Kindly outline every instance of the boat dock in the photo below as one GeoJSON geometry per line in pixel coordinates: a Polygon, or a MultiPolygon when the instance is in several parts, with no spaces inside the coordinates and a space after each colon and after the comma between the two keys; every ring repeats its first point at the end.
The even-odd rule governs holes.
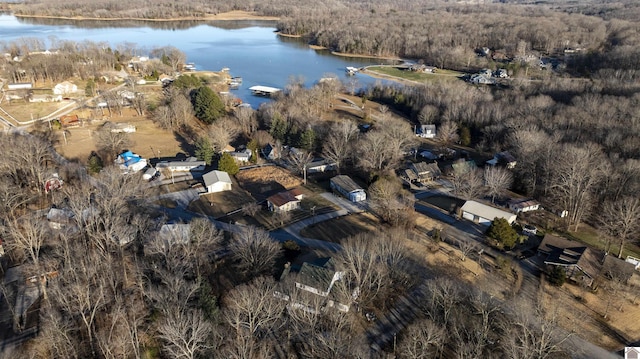
{"type": "Polygon", "coordinates": [[[353,75],[361,70],[355,67],[346,67],[346,71],[347,75],[353,75]]]}
{"type": "Polygon", "coordinates": [[[272,87],[263,86],[257,85],[258,86],[253,86],[249,88],[253,95],[262,96],[268,96],[266,97],[272,96],[277,93],[281,91],[281,89],[272,87]]]}

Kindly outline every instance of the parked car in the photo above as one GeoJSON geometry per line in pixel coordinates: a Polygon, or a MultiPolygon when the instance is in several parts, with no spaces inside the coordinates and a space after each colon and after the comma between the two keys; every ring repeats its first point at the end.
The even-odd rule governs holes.
{"type": "Polygon", "coordinates": [[[536,235],[537,233],[537,228],[534,226],[527,224],[526,224],[521,228],[523,228],[522,230],[523,234],[532,235],[536,235]]]}

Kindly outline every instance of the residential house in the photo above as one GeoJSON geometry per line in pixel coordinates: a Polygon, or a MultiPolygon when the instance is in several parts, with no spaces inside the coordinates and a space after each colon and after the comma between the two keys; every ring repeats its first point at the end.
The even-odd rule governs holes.
{"type": "Polygon", "coordinates": [[[418,137],[425,138],[435,138],[436,136],[436,125],[434,124],[428,124],[426,125],[425,124],[418,126],[416,129],[416,134],[418,137]]]}
{"type": "Polygon", "coordinates": [[[513,169],[517,165],[517,161],[514,156],[507,151],[503,151],[498,153],[494,155],[493,159],[486,161],[486,164],[492,166],[501,165],[509,169],[513,169]]]}
{"type": "Polygon", "coordinates": [[[433,66],[429,66],[422,64],[414,64],[409,67],[410,71],[422,73],[435,73],[437,69],[437,68],[433,66]]]}
{"type": "Polygon", "coordinates": [[[74,214],[71,210],[67,209],[63,209],[52,207],[47,213],[46,217],[50,228],[59,230],[64,228],[73,223],[74,214]]]}
{"type": "Polygon", "coordinates": [[[565,269],[567,277],[573,281],[583,283],[588,286],[592,286],[596,277],[600,274],[601,264],[600,259],[603,258],[603,253],[578,242],[549,234],[546,234],[538,248],[538,255],[544,258],[544,263],[549,266],[559,266],[565,269]]]}
{"type": "Polygon", "coordinates": [[[533,211],[540,209],[540,203],[532,199],[514,199],[508,202],[508,208],[517,214],[519,213],[533,211]]]}
{"type": "Polygon", "coordinates": [[[495,80],[489,76],[478,74],[474,74],[469,78],[469,82],[476,84],[482,84],[491,85],[495,84],[495,80]]]}
{"type": "Polygon", "coordinates": [[[330,179],[330,185],[331,189],[335,191],[340,193],[351,201],[354,202],[358,202],[366,200],[366,192],[358,185],[348,176],[344,175],[339,175],[330,179]]]}
{"type": "Polygon", "coordinates": [[[206,161],[200,161],[194,157],[190,157],[186,159],[181,161],[165,161],[159,162],[156,166],[157,169],[166,169],[172,172],[204,172],[206,165],[206,161]]]}
{"type": "Polygon", "coordinates": [[[114,162],[119,166],[121,170],[125,173],[134,173],[140,171],[146,167],[147,167],[147,160],[136,154],[130,151],[125,151],[119,155],[114,162]]]}
{"type": "Polygon", "coordinates": [[[469,200],[461,207],[461,216],[466,219],[476,223],[489,226],[495,218],[503,218],[507,220],[510,225],[516,220],[517,216],[511,212],[507,212],[497,208],[480,203],[475,201],[469,200]]]}
{"type": "Polygon", "coordinates": [[[303,193],[298,189],[291,189],[293,190],[278,193],[271,196],[267,198],[267,205],[270,211],[277,212],[286,212],[301,208],[300,207],[300,204],[303,197],[303,193]]]}
{"type": "Polygon", "coordinates": [[[278,146],[267,144],[262,150],[263,157],[269,160],[275,160],[280,158],[281,154],[281,152],[278,146]]]}
{"type": "Polygon", "coordinates": [[[323,173],[327,171],[335,170],[335,163],[332,163],[332,162],[325,159],[320,159],[309,163],[305,166],[307,173],[311,174],[314,173],[323,173]]]}
{"type": "Polygon", "coordinates": [[[60,124],[64,127],[71,127],[78,126],[80,125],[80,121],[78,115],[64,115],[59,118],[60,124]]]}
{"type": "Polygon", "coordinates": [[[222,171],[214,170],[203,175],[204,184],[208,193],[215,193],[224,191],[228,191],[232,190],[232,182],[230,177],[228,173],[222,171]]]}
{"type": "Polygon", "coordinates": [[[414,172],[414,173],[417,178],[417,182],[427,182],[432,181],[437,179],[441,176],[441,172],[437,164],[438,163],[432,163],[428,164],[423,162],[410,163],[409,169],[414,172]]]}
{"type": "Polygon", "coordinates": [[[10,90],[16,90],[31,89],[33,88],[33,84],[31,83],[9,83],[7,86],[9,91],[10,90]]]}
{"type": "Polygon", "coordinates": [[[64,81],[55,85],[53,89],[53,93],[56,95],[67,95],[75,93],[78,91],[78,86],[68,81],[64,81]]]}
{"type": "Polygon", "coordinates": [[[189,243],[190,239],[191,228],[189,223],[184,224],[182,223],[168,223],[162,225],[158,233],[158,238],[161,239],[164,243],[171,244],[185,244],[189,243]]]}
{"type": "MultiPolygon", "coordinates": [[[[336,270],[334,262],[332,258],[319,258],[312,262],[304,262],[300,267],[295,278],[295,287],[291,289],[297,292],[287,294],[276,292],[275,296],[284,300],[290,301],[289,308],[302,310],[311,313],[316,314],[320,311],[334,308],[342,312],[348,312],[350,308],[350,303],[344,303],[345,298],[337,298],[335,288],[340,285],[343,285],[344,272],[336,270]]],[[[283,273],[282,272],[281,280],[287,277],[293,269],[291,265],[287,264],[283,273]]],[[[354,300],[357,298],[357,288],[350,297],[354,300]]]]}
{"type": "Polygon", "coordinates": [[[250,149],[245,149],[241,151],[238,151],[228,152],[230,156],[236,160],[236,162],[240,163],[241,164],[245,164],[249,162],[251,157],[252,153],[250,149]]]}

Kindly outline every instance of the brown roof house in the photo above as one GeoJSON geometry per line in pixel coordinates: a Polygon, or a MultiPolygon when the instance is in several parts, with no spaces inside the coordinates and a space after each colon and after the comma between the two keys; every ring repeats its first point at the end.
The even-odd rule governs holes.
{"type": "Polygon", "coordinates": [[[575,282],[584,283],[588,286],[593,286],[594,281],[600,272],[602,266],[601,260],[605,254],[581,243],[552,235],[546,234],[538,248],[538,255],[544,257],[544,263],[549,266],[560,266],[564,268],[568,278],[575,282]]]}
{"type": "Polygon", "coordinates": [[[298,189],[293,189],[288,191],[278,193],[267,198],[267,204],[270,211],[277,212],[285,212],[294,210],[300,208],[300,204],[303,197],[303,193],[298,189]]]}

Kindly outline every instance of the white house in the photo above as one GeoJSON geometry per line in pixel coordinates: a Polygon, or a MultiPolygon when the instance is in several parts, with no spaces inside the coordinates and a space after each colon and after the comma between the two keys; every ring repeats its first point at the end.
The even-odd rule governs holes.
{"type": "Polygon", "coordinates": [[[304,290],[317,295],[325,297],[328,296],[335,283],[343,278],[345,272],[336,271],[332,259],[328,259],[324,265],[320,266],[310,263],[304,262],[298,274],[296,282],[296,288],[304,290]]]}
{"type": "Polygon", "coordinates": [[[204,171],[206,166],[206,162],[197,160],[194,156],[182,161],[167,161],[159,162],[156,166],[157,169],[166,169],[172,172],[200,172],[204,171]]]}
{"type": "Polygon", "coordinates": [[[358,202],[366,200],[366,192],[352,180],[349,176],[343,175],[339,175],[330,179],[330,186],[333,190],[338,192],[353,202],[358,202]]]}
{"type": "Polygon", "coordinates": [[[416,128],[416,136],[423,138],[435,138],[436,134],[436,125],[432,124],[428,125],[421,125],[416,128]]]}
{"type": "Polygon", "coordinates": [[[510,225],[516,220],[516,214],[508,212],[474,201],[465,201],[465,204],[461,207],[462,217],[475,223],[486,225],[490,225],[495,218],[503,218],[507,220],[510,225]]]}
{"type": "Polygon", "coordinates": [[[334,170],[335,168],[335,163],[333,163],[324,159],[320,159],[322,160],[314,161],[309,163],[305,166],[307,173],[311,174],[312,173],[323,173],[327,171],[334,170]]]}
{"type": "Polygon", "coordinates": [[[9,90],[32,89],[33,88],[33,84],[31,83],[9,83],[7,86],[9,90]]]}
{"type": "Polygon", "coordinates": [[[222,171],[214,170],[203,175],[203,180],[208,193],[215,193],[224,191],[228,191],[232,190],[232,182],[230,178],[228,173],[222,171]]]}
{"type": "Polygon", "coordinates": [[[228,152],[230,156],[234,158],[237,162],[241,164],[248,163],[250,160],[252,153],[251,149],[246,149],[242,151],[238,151],[228,152]]]}
{"type": "Polygon", "coordinates": [[[518,213],[538,210],[540,206],[539,202],[532,199],[517,199],[509,201],[508,205],[509,209],[517,214],[518,213]]]}
{"type": "Polygon", "coordinates": [[[53,89],[53,93],[57,95],[65,95],[75,93],[78,91],[78,86],[68,81],[64,81],[55,85],[53,89]]]}
{"type": "Polygon", "coordinates": [[[284,212],[294,210],[300,208],[300,204],[303,197],[303,193],[297,189],[291,189],[293,190],[278,193],[267,198],[267,204],[270,211],[277,212],[284,212]]]}

